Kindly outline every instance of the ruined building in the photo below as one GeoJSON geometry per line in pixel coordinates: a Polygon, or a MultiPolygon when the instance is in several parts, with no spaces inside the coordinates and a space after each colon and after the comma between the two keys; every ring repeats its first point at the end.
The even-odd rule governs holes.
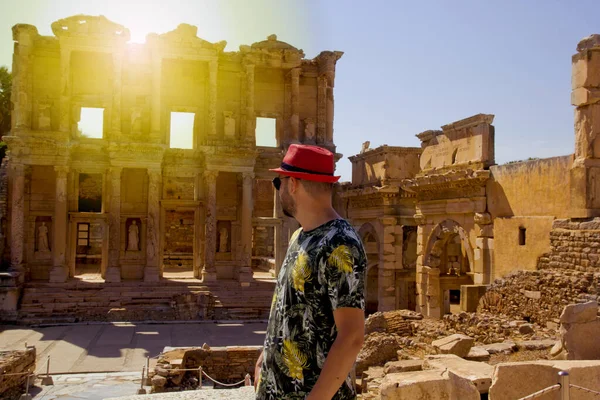
{"type": "Polygon", "coordinates": [[[600,123],[600,34],[581,40],[572,59],[572,103],[575,107],[575,151],[573,155],[495,165],[493,115],[479,114],[417,135],[421,142],[421,148],[383,146],[369,150],[367,142],[361,153],[350,158],[353,167],[352,182],[343,185],[338,198],[339,207],[361,233],[369,258],[366,289],[368,311],[413,308],[429,316],[438,317],[451,311],[451,303],[459,303],[463,310],[474,311],[482,294],[491,282],[513,271],[549,268],[594,272],[600,267],[600,260],[592,249],[600,243],[600,222],[592,219],[600,215],[600,123]]]}
{"type": "MultiPolygon", "coordinates": [[[[13,110],[11,134],[3,138],[9,146],[7,209],[2,211],[10,276],[5,286],[22,287],[23,282],[63,283],[93,272],[106,283],[135,280],[151,282],[183,272],[207,282],[236,281],[247,287],[253,280],[252,261],[281,265],[293,223],[281,218],[278,200],[270,181],[275,175],[267,169],[278,167],[289,143],[317,144],[335,152],[333,137],[333,91],[336,63],[343,53],[324,51],[313,59],[304,59],[304,52],[270,35],[267,40],[240,47],[239,51],[225,52],[225,42],[211,43],[197,37],[197,27],[184,24],[165,34],[149,34],[144,44],[129,43],[128,29],[101,17],[78,15],[53,22],[53,36],[41,36],[33,25],[14,25],[13,110]],[[270,127],[274,143],[270,147],[257,145],[255,130],[258,122],[270,127]],[[178,122],[188,120],[188,145],[181,146],[173,134],[178,122]],[[95,136],[83,128],[84,117],[99,115],[95,136]]],[[[14,296],[4,295],[5,309],[15,308],[14,296]]]]}

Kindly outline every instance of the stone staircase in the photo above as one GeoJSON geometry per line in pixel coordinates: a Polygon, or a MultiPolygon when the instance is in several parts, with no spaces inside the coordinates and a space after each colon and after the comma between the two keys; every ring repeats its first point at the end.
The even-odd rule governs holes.
{"type": "Polygon", "coordinates": [[[275,283],[267,281],[254,281],[247,287],[242,287],[238,281],[223,281],[204,283],[197,280],[163,280],[158,283],[150,283],[135,281],[112,283],[72,280],[66,283],[30,282],[25,284],[18,315],[18,322],[24,324],[39,324],[90,321],[149,321],[214,320],[255,320],[268,318],[275,283]]]}

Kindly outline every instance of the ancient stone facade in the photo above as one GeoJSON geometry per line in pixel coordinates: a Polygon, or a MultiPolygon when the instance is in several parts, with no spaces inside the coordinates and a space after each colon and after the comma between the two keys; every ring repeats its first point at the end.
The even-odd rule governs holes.
{"type": "Polygon", "coordinates": [[[289,143],[313,143],[335,151],[333,139],[333,91],[336,63],[343,53],[326,51],[311,59],[305,59],[303,51],[278,40],[275,35],[234,52],[224,52],[226,42],[210,43],[196,36],[197,28],[186,23],[165,34],[149,34],[145,44],[130,44],[128,29],[103,17],[78,15],[53,22],[53,37],[40,36],[34,26],[20,24],[13,27],[15,46],[13,69],[13,113],[11,134],[3,138],[9,144],[9,212],[7,224],[10,267],[26,278],[60,283],[86,272],[96,273],[108,283],[134,279],[154,282],[170,271],[187,270],[205,281],[231,279],[247,283],[251,278],[252,247],[266,248],[277,265],[281,264],[292,224],[282,219],[278,209],[278,197],[269,182],[274,175],[267,170],[278,166],[289,143]],[[173,119],[178,112],[192,117],[191,148],[175,148],[173,119]],[[275,147],[257,146],[255,131],[258,117],[274,120],[275,147]],[[87,137],[80,124],[84,111],[90,108],[101,111],[100,137],[87,137]],[[271,235],[252,235],[257,227],[269,227],[271,235]],[[271,243],[255,243],[253,237],[271,243]]]}
{"type": "Polygon", "coordinates": [[[450,312],[453,303],[467,311],[473,311],[485,288],[495,279],[518,270],[535,271],[540,264],[582,271],[597,270],[600,265],[594,256],[596,232],[568,232],[563,229],[553,229],[553,220],[568,219],[563,224],[580,224],[570,219],[588,218],[584,225],[597,224],[589,218],[600,216],[600,187],[597,182],[600,165],[600,141],[596,137],[600,129],[600,35],[593,35],[581,41],[573,58],[572,103],[575,107],[575,151],[573,155],[499,165],[495,165],[493,115],[480,114],[443,126],[441,130],[427,131],[417,135],[421,142],[421,149],[384,146],[370,151],[367,142],[359,155],[350,158],[353,163],[352,183],[340,185],[338,206],[360,231],[369,254],[369,266],[377,265],[386,272],[377,272],[378,281],[367,279],[367,303],[375,304],[373,309],[385,311],[398,306],[413,308],[427,316],[439,317],[450,312]],[[406,229],[416,229],[415,261],[412,265],[405,258],[406,229]]]}

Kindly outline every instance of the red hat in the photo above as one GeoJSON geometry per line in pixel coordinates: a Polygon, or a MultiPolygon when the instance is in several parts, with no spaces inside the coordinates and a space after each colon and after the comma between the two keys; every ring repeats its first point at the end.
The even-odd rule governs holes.
{"type": "Polygon", "coordinates": [[[333,183],[339,180],[341,176],[334,176],[335,161],[334,160],[334,154],[327,149],[317,146],[297,144],[291,144],[279,168],[269,170],[275,172],[285,175],[306,180],[333,183]]]}

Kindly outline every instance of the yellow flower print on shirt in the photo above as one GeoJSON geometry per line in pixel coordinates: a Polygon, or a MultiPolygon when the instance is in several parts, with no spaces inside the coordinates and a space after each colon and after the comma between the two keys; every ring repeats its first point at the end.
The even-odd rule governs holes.
{"type": "Polygon", "coordinates": [[[340,245],[332,251],[328,259],[328,263],[332,266],[337,268],[340,272],[345,273],[352,273],[353,269],[353,256],[349,247],[345,245],[340,245]]]}
{"type": "Polygon", "coordinates": [[[298,291],[304,293],[304,286],[306,282],[310,282],[312,280],[311,273],[311,269],[308,262],[308,257],[306,253],[302,251],[300,251],[297,256],[297,258],[291,274],[293,287],[298,291]]]}
{"type": "Polygon", "coordinates": [[[300,380],[303,380],[303,369],[307,368],[307,355],[301,352],[298,347],[296,343],[289,339],[285,339],[283,345],[283,360],[288,370],[287,375],[292,378],[300,380]]]}

